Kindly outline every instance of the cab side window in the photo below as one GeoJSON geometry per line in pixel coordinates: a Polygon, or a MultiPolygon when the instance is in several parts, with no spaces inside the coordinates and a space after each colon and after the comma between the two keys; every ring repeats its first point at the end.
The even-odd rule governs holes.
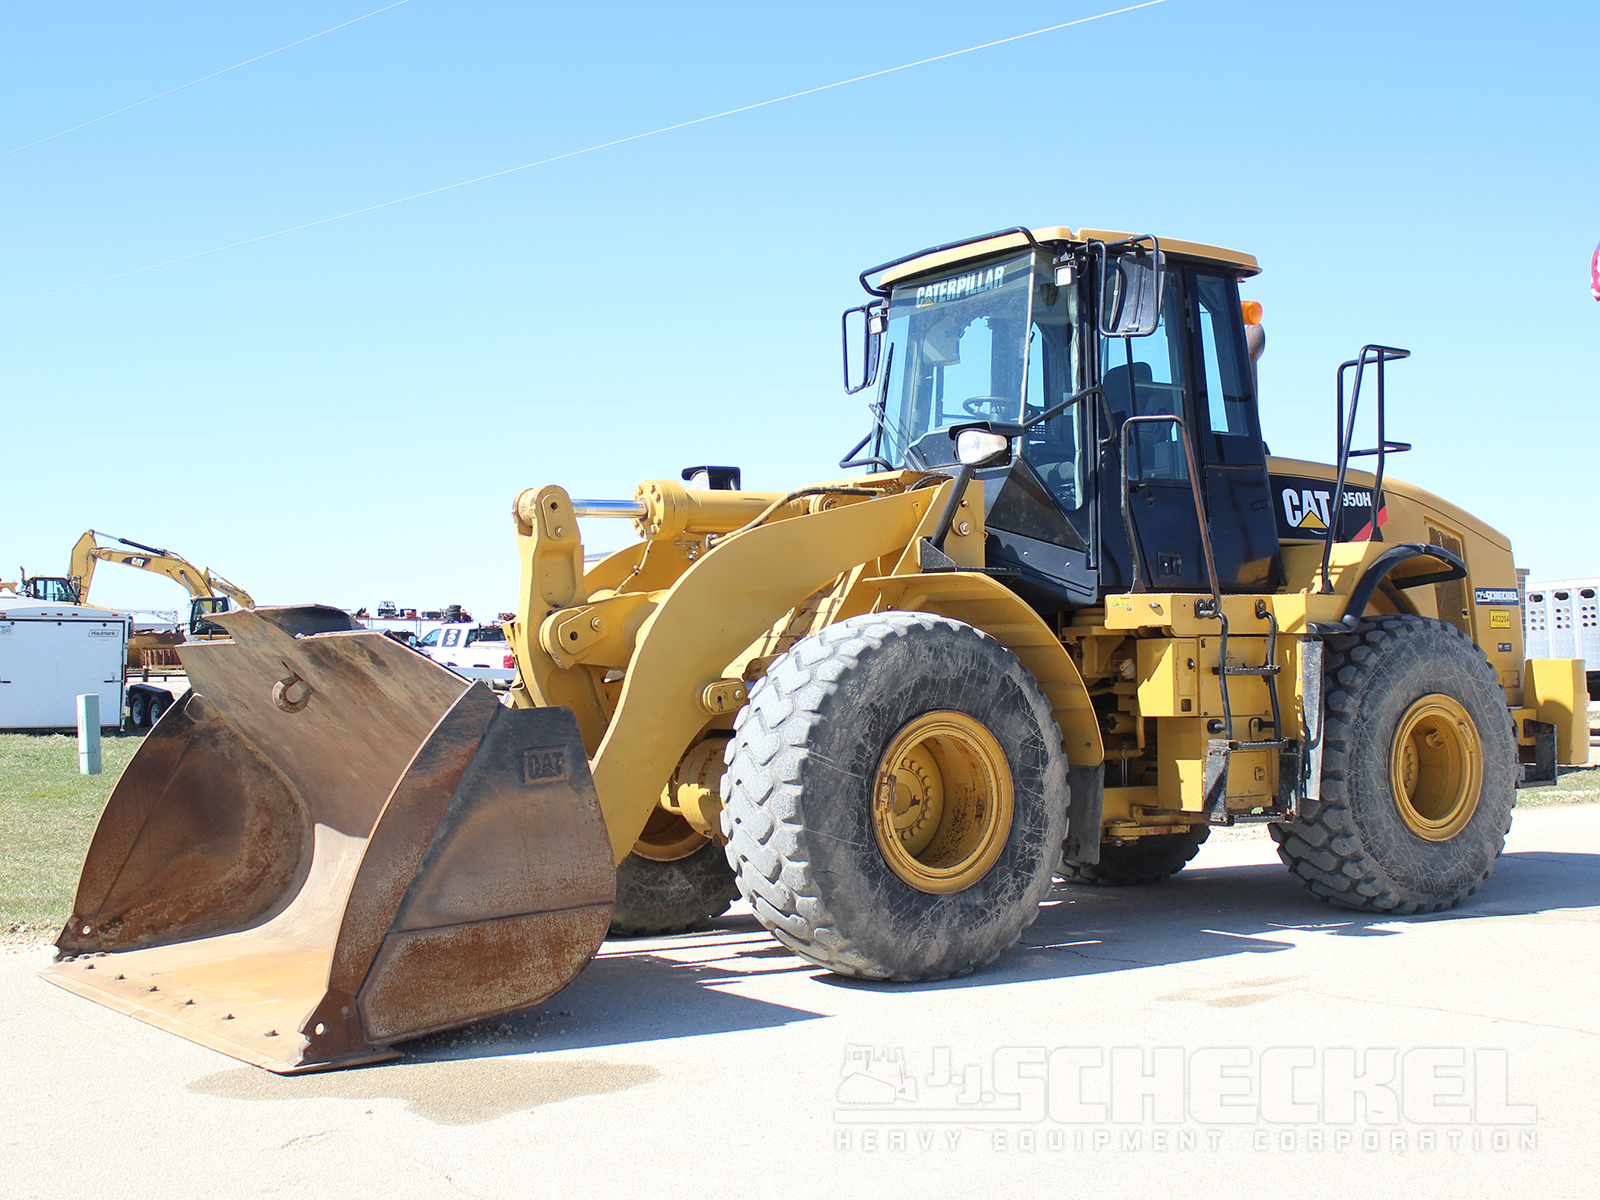
{"type": "Polygon", "coordinates": [[[427,647],[433,647],[437,645],[441,630],[435,629],[430,631],[420,639],[419,645],[427,647]]]}
{"type": "MultiPolygon", "coordinates": [[[[1160,322],[1152,335],[1135,338],[1104,338],[1102,346],[1102,386],[1116,427],[1131,415],[1171,415],[1187,420],[1185,402],[1187,387],[1184,347],[1186,320],[1182,270],[1170,267],[1164,273],[1160,322]]],[[[1134,483],[1188,483],[1187,463],[1178,426],[1169,422],[1137,426],[1130,437],[1128,473],[1134,483]]]]}
{"type": "MultiPolygon", "coordinates": [[[[1034,309],[1034,323],[1030,332],[1028,354],[1027,418],[1031,419],[1074,395],[1080,375],[1080,344],[1077,340],[1077,294],[1073,289],[1043,284],[1034,309]]],[[[1080,404],[1070,407],[1047,422],[1033,428],[1023,439],[1022,454],[1033,467],[1059,506],[1070,513],[1087,504],[1086,461],[1083,451],[1088,417],[1093,407],[1080,404]]]]}
{"type": "Polygon", "coordinates": [[[1264,462],[1259,433],[1251,366],[1241,333],[1236,282],[1229,276],[1198,272],[1194,276],[1204,394],[1202,410],[1212,440],[1207,457],[1210,462],[1234,465],[1252,465],[1264,462]]]}

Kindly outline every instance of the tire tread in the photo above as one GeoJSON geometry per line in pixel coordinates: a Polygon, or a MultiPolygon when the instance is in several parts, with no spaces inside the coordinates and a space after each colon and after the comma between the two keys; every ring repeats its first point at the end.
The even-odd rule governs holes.
{"type": "MultiPolygon", "coordinates": [[[[1374,749],[1357,744],[1357,719],[1367,687],[1383,665],[1434,653],[1428,643],[1440,640],[1461,663],[1499,693],[1500,684],[1492,666],[1464,632],[1446,622],[1404,614],[1389,614],[1366,618],[1352,633],[1330,638],[1326,641],[1323,770],[1320,800],[1306,802],[1297,820],[1269,826],[1281,860],[1310,892],[1340,906],[1398,915],[1444,911],[1476,892],[1491,873],[1511,823],[1510,807],[1492,835],[1494,853],[1480,875],[1444,895],[1422,893],[1399,882],[1367,845],[1352,806],[1352,759],[1374,749]]],[[[1478,731],[1487,754],[1496,735],[1492,729],[1478,731]]],[[[1515,762],[1515,737],[1506,718],[1511,758],[1515,762]]],[[[1486,793],[1478,802],[1483,806],[1492,800],[1486,793]]]]}

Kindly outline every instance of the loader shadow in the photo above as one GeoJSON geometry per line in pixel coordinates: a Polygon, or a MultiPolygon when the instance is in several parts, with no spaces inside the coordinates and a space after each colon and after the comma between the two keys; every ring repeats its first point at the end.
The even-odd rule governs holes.
{"type": "Polygon", "coordinates": [[[1340,910],[1311,895],[1279,864],[1195,866],[1161,885],[1141,888],[1103,888],[1057,884],[1022,939],[988,968],[968,977],[922,984],[887,984],[844,978],[820,970],[771,939],[751,915],[729,914],[700,932],[669,939],[611,940],[569,987],[544,1006],[398,1046],[412,1063],[609,1047],[710,1034],[770,1029],[835,1015],[834,989],[878,991],[888,996],[1098,975],[1247,954],[1272,957],[1261,978],[1199,999],[1214,1007],[1239,1007],[1272,997],[1266,989],[1295,977],[1291,936],[1395,937],[1418,925],[1440,921],[1468,921],[1600,905],[1600,855],[1539,851],[1505,854],[1485,889],[1450,912],[1406,917],[1340,910]],[[822,985],[798,1006],[756,997],[764,979],[773,980],[792,1001],[794,978],[822,985]]]}
{"type": "MultiPolygon", "coordinates": [[[[1600,854],[1530,851],[1504,854],[1484,887],[1455,908],[1441,913],[1402,915],[1370,913],[1336,907],[1307,892],[1279,863],[1190,868],[1159,886],[1136,888],[1101,888],[1058,883],[1019,942],[986,971],[964,978],[902,986],[917,991],[975,987],[1191,962],[1237,954],[1281,955],[1297,948],[1286,936],[1398,937],[1421,925],[1527,915],[1577,908],[1600,907],[1600,854]]],[[[820,973],[819,982],[844,989],[882,986],[820,973]]]]}
{"type": "Polygon", "coordinates": [[[671,939],[610,940],[571,985],[543,1006],[423,1038],[399,1046],[410,1060],[591,1048],[778,1027],[830,1015],[725,990],[722,985],[748,982],[763,976],[812,973],[817,968],[773,942],[752,917],[721,919],[705,930],[671,939]]]}

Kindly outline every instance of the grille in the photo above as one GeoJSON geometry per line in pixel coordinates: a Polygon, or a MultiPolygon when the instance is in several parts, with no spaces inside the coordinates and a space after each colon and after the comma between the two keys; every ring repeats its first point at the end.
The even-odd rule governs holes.
{"type": "MultiPolygon", "coordinates": [[[[1473,637],[1466,584],[1467,580],[1457,579],[1435,585],[1436,603],[1440,619],[1457,627],[1467,634],[1469,638],[1473,637]]],[[[1465,560],[1460,538],[1429,525],[1429,542],[1465,560]]]]}

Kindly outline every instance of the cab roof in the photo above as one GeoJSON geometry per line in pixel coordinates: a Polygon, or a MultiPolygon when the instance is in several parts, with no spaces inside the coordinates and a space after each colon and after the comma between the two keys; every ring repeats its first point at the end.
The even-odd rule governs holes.
{"type": "MultiPolygon", "coordinates": [[[[952,264],[983,257],[1003,250],[1025,248],[1029,243],[1020,233],[1012,232],[985,238],[938,251],[928,253],[894,265],[883,272],[878,283],[881,287],[952,264]]],[[[1209,244],[1159,237],[1162,252],[1229,266],[1243,278],[1259,274],[1260,268],[1255,256],[1209,244]]],[[[1031,231],[1034,239],[1041,243],[1060,242],[1083,244],[1089,241],[1116,242],[1139,235],[1126,232],[1086,228],[1076,231],[1064,226],[1037,227],[1031,231]]]]}

